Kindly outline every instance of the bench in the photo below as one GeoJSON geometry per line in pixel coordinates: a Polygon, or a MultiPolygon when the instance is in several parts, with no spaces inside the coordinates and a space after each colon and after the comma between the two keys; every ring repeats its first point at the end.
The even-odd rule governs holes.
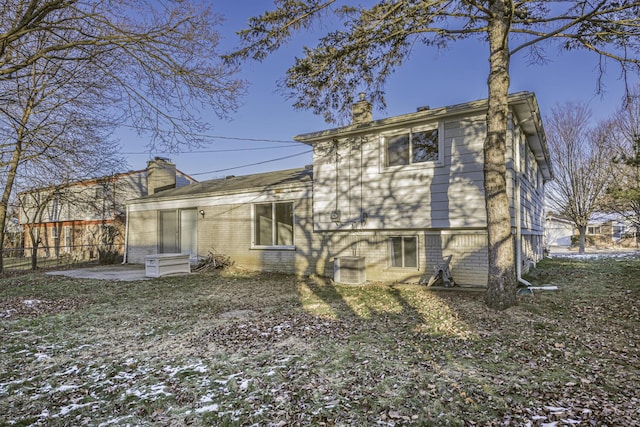
{"type": "Polygon", "coordinates": [[[190,273],[190,253],[185,253],[181,254],[175,253],[168,253],[166,254],[157,254],[145,256],[145,276],[155,278],[160,277],[165,275],[176,274],[190,273]]]}

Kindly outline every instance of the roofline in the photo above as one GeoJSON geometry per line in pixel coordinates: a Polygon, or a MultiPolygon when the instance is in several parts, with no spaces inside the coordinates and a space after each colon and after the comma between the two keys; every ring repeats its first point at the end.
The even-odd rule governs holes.
{"type": "MultiPolygon", "coordinates": [[[[148,172],[148,169],[142,169],[138,170],[117,173],[112,175],[106,175],[99,177],[89,178],[70,182],[56,186],[57,185],[53,185],[35,188],[19,192],[18,194],[25,194],[34,193],[50,189],[69,187],[79,185],[90,185],[97,182],[118,179],[125,176],[148,172]]],[[[187,174],[177,169],[175,174],[179,174],[195,183],[200,182],[187,174]]]]}
{"type": "MultiPolygon", "coordinates": [[[[162,193],[156,193],[152,195],[125,201],[125,205],[153,203],[161,201],[196,199],[214,196],[226,196],[252,192],[261,191],[270,188],[287,189],[299,187],[313,187],[313,182],[311,181],[307,182],[296,181],[288,183],[264,185],[258,186],[240,188],[232,190],[204,191],[196,194],[180,195],[172,195],[166,196],[156,195],[162,193]]],[[[303,168],[294,168],[293,170],[306,170],[303,168]]],[[[261,175],[259,174],[244,175],[244,177],[254,175],[261,175]]],[[[237,178],[243,177],[242,175],[237,178]]],[[[201,182],[205,183],[206,181],[201,182]]]]}
{"type": "MultiPolygon", "coordinates": [[[[405,126],[430,120],[434,120],[456,115],[480,112],[488,110],[488,99],[482,99],[459,104],[414,112],[373,121],[361,124],[357,124],[294,136],[293,140],[310,145],[337,137],[347,137],[375,131],[379,131],[400,126],[405,126]]],[[[516,115],[519,121],[528,125],[523,129],[531,142],[535,145],[534,152],[540,164],[546,165],[542,168],[545,182],[553,178],[548,147],[547,145],[539,109],[535,94],[527,90],[509,95],[509,106],[516,115]],[[525,109],[517,108],[524,105],[525,109]]]]}
{"type": "Polygon", "coordinates": [[[188,200],[205,198],[215,196],[228,196],[246,193],[263,191],[270,188],[289,189],[299,187],[312,187],[313,183],[311,182],[298,182],[279,185],[250,187],[249,187],[232,190],[203,192],[195,194],[185,195],[180,195],[150,198],[146,197],[136,199],[132,199],[125,201],[125,206],[136,205],[149,204],[158,202],[162,202],[174,200],[188,200]]]}
{"type": "MultiPolygon", "coordinates": [[[[347,136],[369,132],[374,129],[383,129],[400,125],[406,125],[415,122],[421,122],[427,119],[435,119],[470,112],[481,112],[488,108],[488,99],[482,99],[464,103],[414,112],[372,121],[367,123],[351,125],[298,135],[293,137],[293,140],[310,145],[316,142],[328,139],[336,135],[347,136]]],[[[525,99],[536,96],[531,92],[517,92],[509,96],[509,104],[520,102],[525,99]]]]}

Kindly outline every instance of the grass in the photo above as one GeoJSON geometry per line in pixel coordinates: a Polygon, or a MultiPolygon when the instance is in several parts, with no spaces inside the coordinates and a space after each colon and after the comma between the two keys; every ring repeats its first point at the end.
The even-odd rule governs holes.
{"type": "Polygon", "coordinates": [[[639,258],[592,260],[545,260],[528,279],[536,284],[557,284],[561,290],[520,297],[519,305],[504,312],[487,310],[481,293],[427,291],[424,286],[372,283],[362,286],[335,285],[325,280],[231,270],[135,282],[110,282],[31,273],[0,278],[0,425],[273,425],[640,425],[640,402],[636,396],[640,383],[640,274],[639,258]]]}

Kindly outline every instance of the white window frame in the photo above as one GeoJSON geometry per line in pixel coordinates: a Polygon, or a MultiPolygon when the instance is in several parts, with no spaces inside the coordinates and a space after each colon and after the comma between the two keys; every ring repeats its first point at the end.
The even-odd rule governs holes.
{"type": "Polygon", "coordinates": [[[380,163],[384,172],[394,172],[400,170],[413,170],[428,167],[439,167],[444,166],[444,139],[445,132],[444,121],[407,128],[399,129],[382,133],[380,136],[380,163]],[[413,156],[411,142],[409,149],[409,163],[405,165],[388,165],[387,142],[389,138],[400,135],[429,131],[438,130],[438,160],[411,163],[413,156]]]}
{"type": "Polygon", "coordinates": [[[253,203],[251,207],[251,249],[282,250],[296,250],[295,241],[295,226],[296,222],[295,207],[295,203],[292,201],[282,200],[284,201],[261,202],[253,203]],[[292,245],[260,245],[256,244],[256,229],[255,224],[256,216],[255,212],[256,210],[256,206],[261,205],[271,204],[272,222],[272,240],[273,242],[277,241],[276,235],[277,231],[274,225],[276,222],[276,212],[275,205],[280,204],[286,204],[284,203],[291,204],[292,210],[292,245]]]}
{"type": "Polygon", "coordinates": [[[388,237],[388,249],[389,269],[415,270],[420,270],[420,240],[418,235],[393,235],[388,237]],[[404,240],[410,238],[415,239],[416,251],[416,257],[415,261],[416,267],[412,266],[406,267],[405,256],[404,240]],[[402,239],[402,265],[400,266],[393,265],[394,260],[393,253],[393,239],[398,239],[396,238],[402,239]]]}

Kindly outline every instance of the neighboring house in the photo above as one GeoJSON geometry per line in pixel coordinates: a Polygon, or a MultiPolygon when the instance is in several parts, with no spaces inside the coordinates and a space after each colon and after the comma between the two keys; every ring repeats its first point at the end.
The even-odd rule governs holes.
{"type": "Polygon", "coordinates": [[[634,227],[626,221],[622,215],[615,213],[604,213],[600,212],[592,215],[589,221],[586,232],[587,239],[587,243],[592,245],[608,247],[614,244],[621,244],[625,239],[627,244],[632,245],[636,243],[636,235],[634,227]]]}
{"type": "Polygon", "coordinates": [[[17,257],[22,256],[23,250],[23,230],[19,223],[18,218],[12,216],[7,218],[4,230],[3,253],[3,257],[17,257]]]}
{"type": "MultiPolygon", "coordinates": [[[[453,279],[459,284],[486,285],[488,276],[487,236],[483,168],[483,145],[486,134],[487,100],[434,109],[421,108],[417,112],[375,121],[371,120],[371,105],[362,99],[353,106],[353,125],[298,136],[294,138],[313,147],[313,169],[298,169],[202,182],[182,189],[171,190],[128,202],[127,262],[142,263],[146,254],[188,252],[195,257],[204,257],[211,251],[229,256],[241,266],[257,270],[334,276],[341,281],[379,280],[386,281],[417,281],[431,276],[435,264],[450,255],[453,279]]],[[[530,261],[542,258],[544,224],[543,211],[544,183],[553,176],[536,98],[531,92],[511,94],[506,160],[508,193],[511,207],[512,224],[520,267],[526,270],[530,261]]]]}
{"type": "Polygon", "coordinates": [[[572,238],[575,234],[575,224],[569,219],[551,212],[546,215],[545,222],[545,245],[550,248],[557,247],[568,247],[572,246],[572,238]]]}
{"type": "Polygon", "coordinates": [[[32,232],[38,244],[38,256],[71,256],[78,259],[89,259],[97,257],[100,250],[106,250],[116,254],[122,255],[124,243],[125,213],[125,202],[130,199],[142,197],[156,192],[189,184],[196,180],[176,170],[176,166],[167,159],[156,158],[148,162],[147,169],[127,172],[98,178],[79,181],[60,186],[39,188],[23,192],[18,195],[20,206],[20,223],[25,233],[24,245],[26,255],[30,255],[33,247],[32,240],[29,236],[32,232]]]}

